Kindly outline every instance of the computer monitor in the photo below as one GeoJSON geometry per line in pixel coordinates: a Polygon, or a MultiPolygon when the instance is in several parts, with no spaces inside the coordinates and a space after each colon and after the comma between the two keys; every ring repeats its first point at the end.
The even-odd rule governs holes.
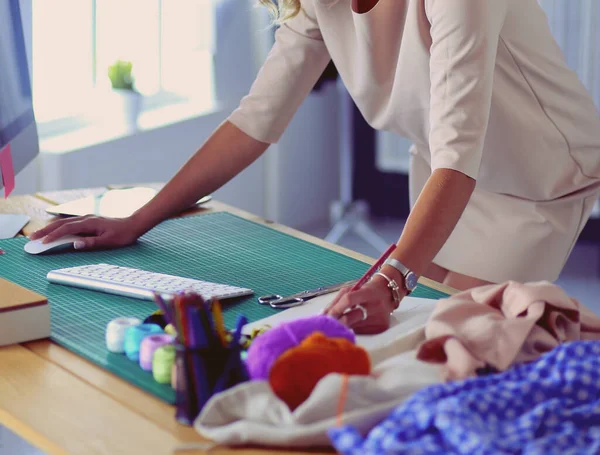
{"type": "MultiPolygon", "coordinates": [[[[0,151],[6,151],[9,144],[12,160],[13,170],[3,169],[0,173],[13,171],[15,175],[19,172],[39,154],[39,143],[32,102],[32,93],[29,74],[19,0],[0,0],[0,151]]],[[[0,189],[4,188],[4,182],[0,174],[0,189]]]]}

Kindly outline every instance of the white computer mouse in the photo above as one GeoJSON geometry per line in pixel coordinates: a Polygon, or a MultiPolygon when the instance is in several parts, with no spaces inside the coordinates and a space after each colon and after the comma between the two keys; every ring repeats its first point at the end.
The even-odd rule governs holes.
{"type": "Polygon", "coordinates": [[[79,236],[71,235],[67,235],[51,242],[45,244],[41,242],[43,242],[43,238],[38,239],[29,241],[24,247],[24,251],[30,254],[40,254],[48,252],[55,252],[60,249],[65,249],[72,248],[75,241],[76,241],[82,238],[79,236]]]}

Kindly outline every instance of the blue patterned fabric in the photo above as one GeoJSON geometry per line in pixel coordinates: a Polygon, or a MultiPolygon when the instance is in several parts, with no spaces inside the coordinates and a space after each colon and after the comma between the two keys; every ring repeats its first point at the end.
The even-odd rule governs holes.
{"type": "Polygon", "coordinates": [[[351,427],[338,427],[330,429],[329,436],[335,448],[343,455],[398,454],[424,455],[433,454],[600,454],[600,341],[565,343],[530,364],[516,366],[507,372],[471,378],[461,381],[430,386],[418,392],[397,408],[364,438],[351,427]]]}

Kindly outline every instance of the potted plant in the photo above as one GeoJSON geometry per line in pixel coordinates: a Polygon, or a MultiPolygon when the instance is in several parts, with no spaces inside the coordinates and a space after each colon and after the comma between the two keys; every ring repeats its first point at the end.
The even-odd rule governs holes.
{"type": "Polygon", "coordinates": [[[108,68],[108,74],[112,87],[113,91],[117,96],[119,105],[122,110],[123,120],[128,129],[137,130],[137,122],[142,103],[142,96],[135,88],[133,74],[132,70],[133,66],[131,62],[118,60],[108,68]]]}

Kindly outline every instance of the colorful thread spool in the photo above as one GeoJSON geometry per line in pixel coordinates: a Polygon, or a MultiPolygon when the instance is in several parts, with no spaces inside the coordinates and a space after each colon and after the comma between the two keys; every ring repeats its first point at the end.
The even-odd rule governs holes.
{"type": "Polygon", "coordinates": [[[122,354],[124,351],[124,344],[126,331],[131,327],[139,325],[143,322],[139,319],[134,317],[120,317],[110,321],[107,325],[105,334],[106,346],[110,352],[122,354]]]}
{"type": "Polygon", "coordinates": [[[124,349],[126,356],[131,360],[137,362],[139,361],[139,356],[141,344],[145,337],[155,334],[163,333],[162,329],[158,325],[152,324],[141,324],[139,325],[128,328],[125,334],[124,349]]]}
{"type": "Polygon", "coordinates": [[[155,381],[161,384],[167,384],[171,383],[172,377],[172,373],[174,365],[176,352],[174,344],[167,344],[158,348],[154,353],[152,365],[152,370],[155,381]]]}
{"type": "Polygon", "coordinates": [[[177,332],[173,325],[171,324],[167,324],[167,325],[164,330],[165,330],[165,332],[176,337],[177,337],[177,332]]]}
{"type": "Polygon", "coordinates": [[[153,359],[155,351],[160,347],[171,343],[174,341],[174,337],[168,334],[164,333],[163,334],[149,335],[143,339],[140,346],[139,361],[140,367],[146,371],[152,371],[153,365],[153,359]]]}

